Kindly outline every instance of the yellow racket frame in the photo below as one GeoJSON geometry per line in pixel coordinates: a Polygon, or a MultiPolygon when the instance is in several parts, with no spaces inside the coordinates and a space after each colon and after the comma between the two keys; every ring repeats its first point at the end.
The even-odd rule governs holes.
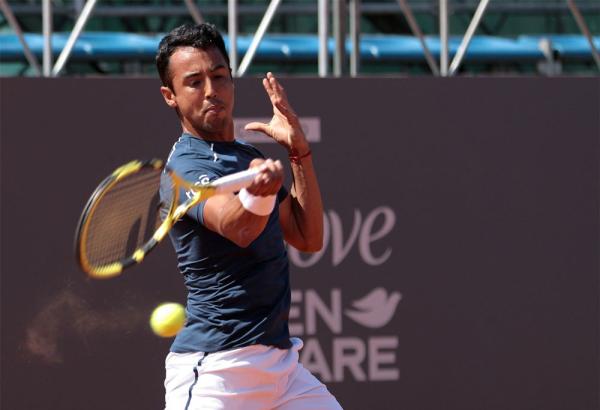
{"type": "Polygon", "coordinates": [[[157,170],[164,170],[164,164],[162,160],[154,159],[149,161],[132,161],[118,168],[98,186],[90,198],[84,209],[77,228],[75,240],[76,259],[81,269],[91,277],[99,279],[107,279],[118,275],[126,268],[143,261],[145,257],[166,235],[176,222],[180,219],[194,206],[218,193],[234,192],[251,184],[260,169],[253,169],[226,176],[205,185],[195,185],[181,178],[173,171],[167,169],[166,173],[171,177],[173,191],[172,200],[167,215],[149,240],[144,244],[136,249],[132,254],[119,261],[103,265],[93,265],[86,256],[86,240],[88,233],[90,221],[98,205],[106,193],[117,183],[124,178],[138,172],[145,167],[151,167],[157,170]],[[179,202],[179,193],[182,188],[194,193],[191,197],[180,205],[176,206],[179,202]]]}

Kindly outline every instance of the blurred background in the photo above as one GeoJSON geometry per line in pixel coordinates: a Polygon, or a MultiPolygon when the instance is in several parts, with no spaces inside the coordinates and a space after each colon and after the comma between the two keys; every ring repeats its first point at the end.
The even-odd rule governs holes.
{"type": "Polygon", "coordinates": [[[597,51],[600,45],[600,0],[276,0],[1,0],[2,14],[0,25],[1,74],[5,76],[66,75],[154,75],[153,58],[160,35],[185,22],[211,21],[230,38],[236,38],[235,46],[230,48],[236,75],[255,74],[271,70],[286,74],[306,76],[383,75],[567,75],[594,74],[600,71],[600,58],[597,51]]]}

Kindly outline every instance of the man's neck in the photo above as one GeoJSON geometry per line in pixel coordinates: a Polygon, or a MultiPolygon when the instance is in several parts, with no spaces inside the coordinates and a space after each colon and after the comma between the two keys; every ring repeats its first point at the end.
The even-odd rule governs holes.
{"type": "Polygon", "coordinates": [[[212,132],[205,130],[198,129],[194,127],[183,124],[182,125],[183,132],[187,133],[195,137],[208,141],[217,141],[230,142],[234,141],[233,122],[222,131],[218,132],[212,132]]]}

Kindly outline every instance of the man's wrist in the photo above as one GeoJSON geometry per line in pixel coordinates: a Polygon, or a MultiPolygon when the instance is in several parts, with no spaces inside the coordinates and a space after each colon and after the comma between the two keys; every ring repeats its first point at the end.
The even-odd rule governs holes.
{"type": "Polygon", "coordinates": [[[291,163],[298,164],[302,163],[303,160],[311,156],[312,154],[310,148],[307,148],[305,152],[302,153],[294,151],[290,151],[288,154],[289,159],[291,163]]]}
{"type": "Polygon", "coordinates": [[[306,157],[310,155],[311,151],[310,147],[305,137],[301,137],[300,141],[295,141],[297,142],[288,148],[288,156],[293,163],[295,160],[299,160],[306,157]]]}
{"type": "Polygon", "coordinates": [[[244,209],[256,215],[263,216],[270,215],[275,207],[276,199],[276,195],[262,196],[257,196],[250,193],[244,188],[239,192],[238,197],[244,209]]]}

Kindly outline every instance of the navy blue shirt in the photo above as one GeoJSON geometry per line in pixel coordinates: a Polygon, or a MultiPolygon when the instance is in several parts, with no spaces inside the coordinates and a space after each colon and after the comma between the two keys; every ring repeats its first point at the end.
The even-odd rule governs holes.
{"type": "MultiPolygon", "coordinates": [[[[205,227],[203,219],[204,202],[191,209],[186,216],[176,223],[169,234],[177,255],[178,264],[188,291],[185,326],[177,335],[170,350],[177,353],[194,352],[212,352],[256,344],[272,345],[281,348],[291,348],[288,327],[290,300],[289,268],[287,255],[279,220],[278,206],[288,193],[283,187],[277,197],[277,203],[262,233],[247,248],[243,248],[205,227]]],[[[264,158],[261,153],[251,145],[237,141],[231,142],[218,142],[206,141],[184,133],[174,145],[166,165],[186,180],[201,184],[229,174],[247,169],[250,162],[256,158],[264,158]]],[[[161,199],[169,204],[172,193],[167,178],[161,185],[161,199]]],[[[181,203],[187,199],[185,191],[179,194],[181,203]]]]}

